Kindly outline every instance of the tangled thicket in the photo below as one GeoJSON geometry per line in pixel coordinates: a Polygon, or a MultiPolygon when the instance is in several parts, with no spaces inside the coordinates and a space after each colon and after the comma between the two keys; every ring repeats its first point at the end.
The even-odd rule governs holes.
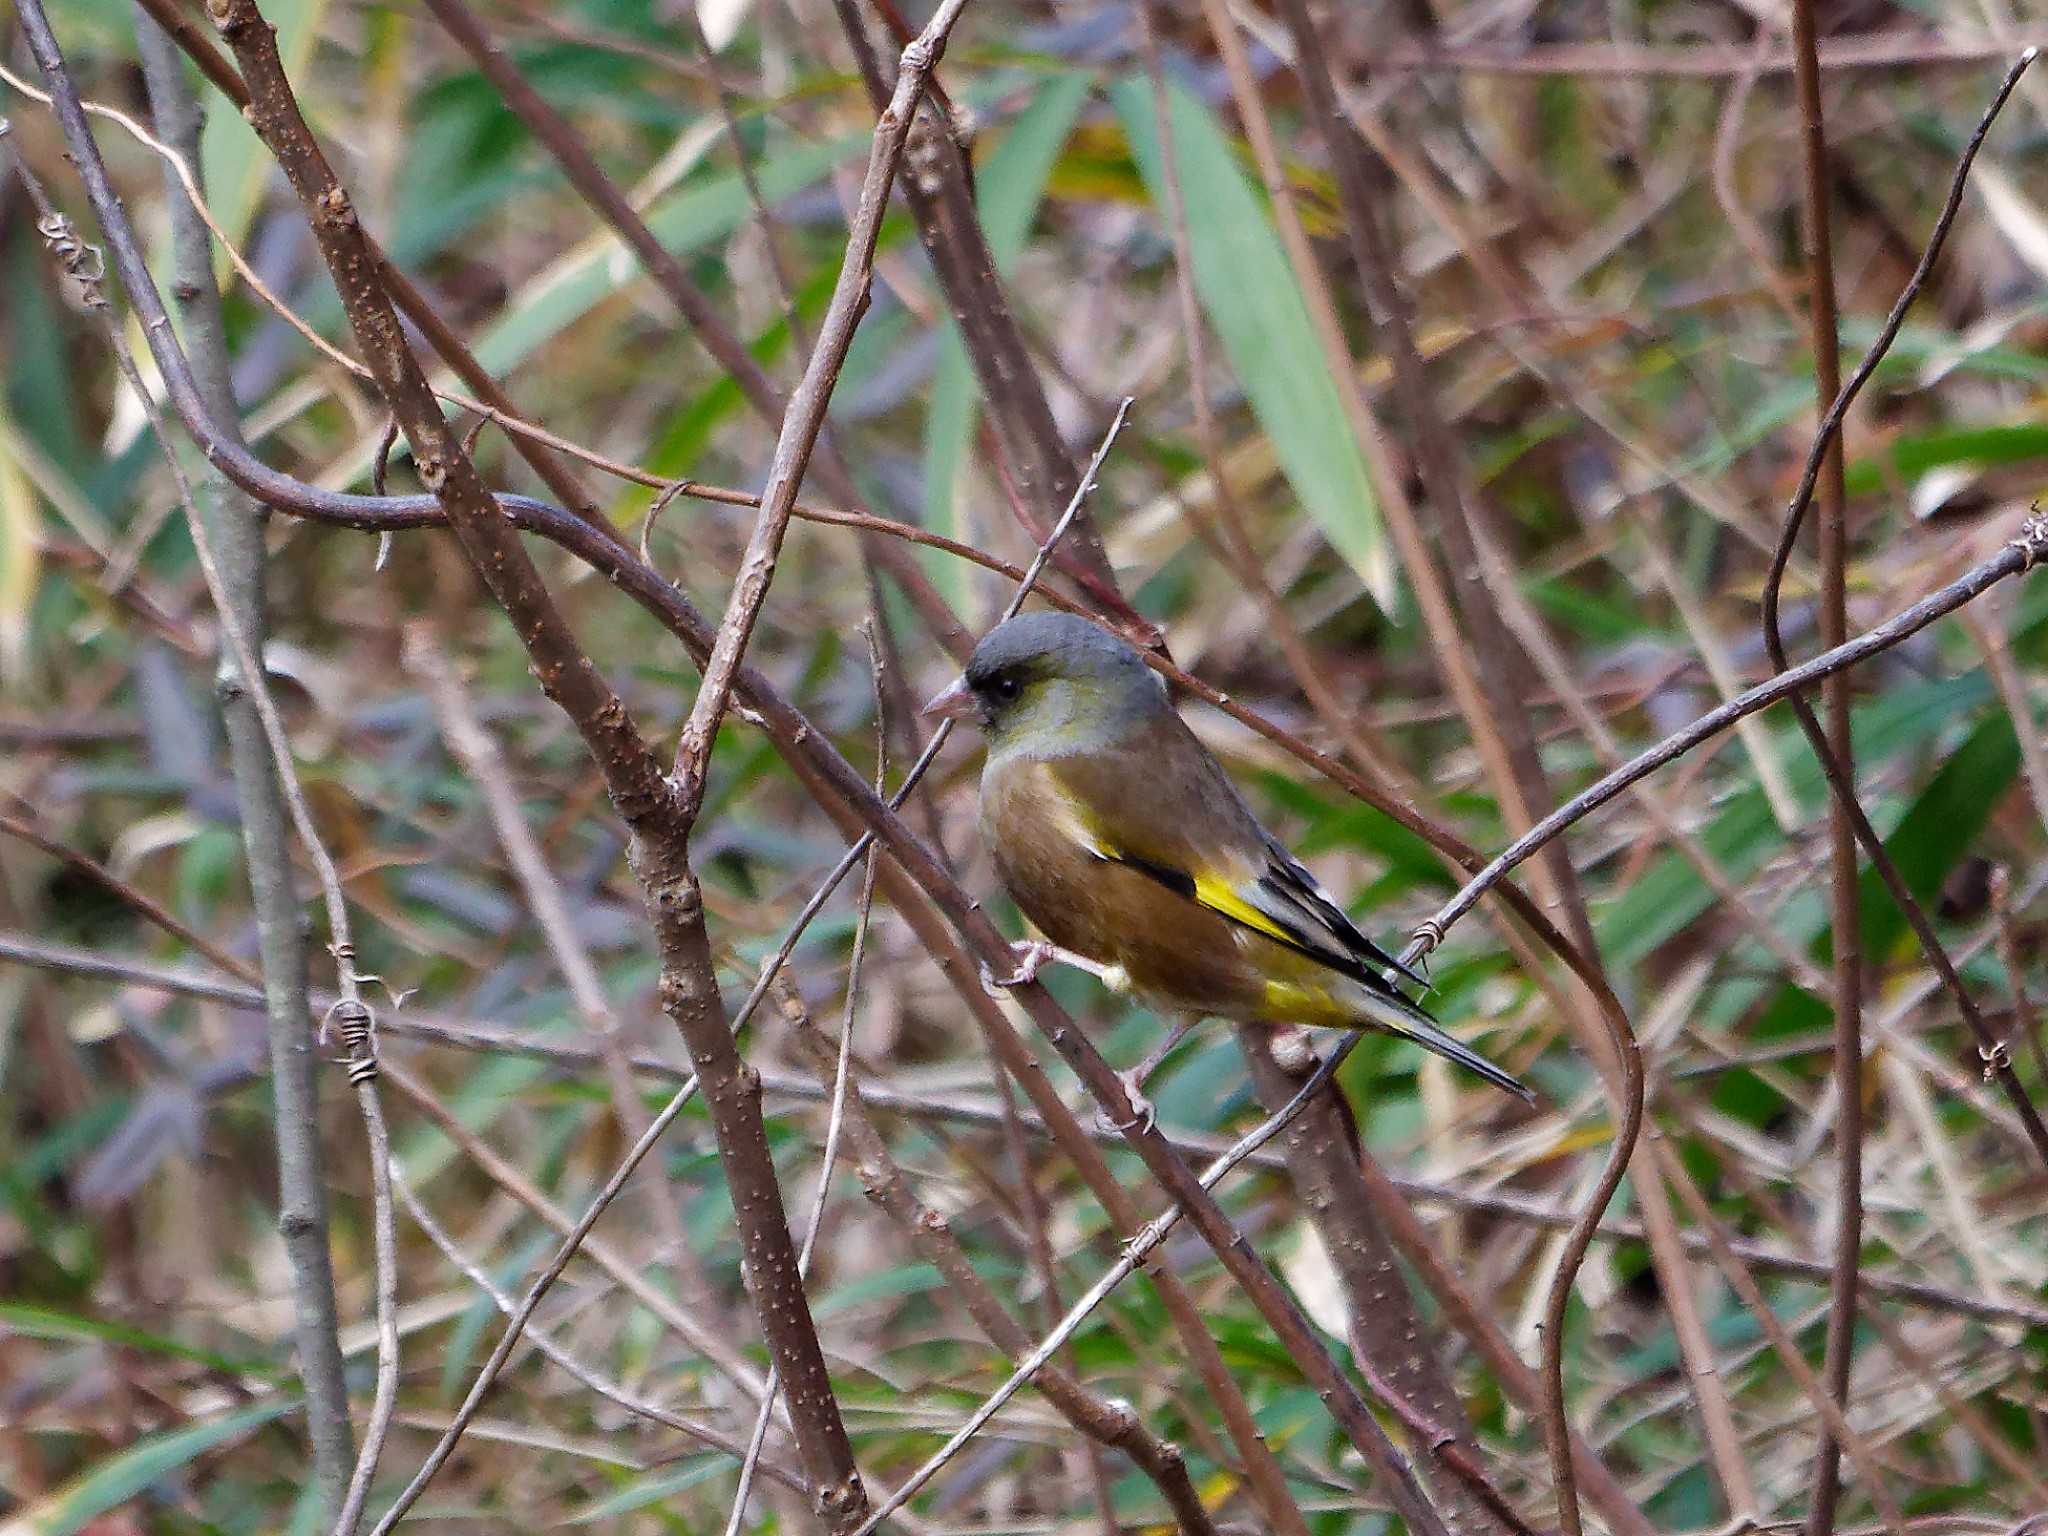
{"type": "Polygon", "coordinates": [[[0,1532],[334,1529],[352,1469],[366,1519],[404,1515],[486,1525],[856,1532],[875,1520],[902,1532],[1732,1530],[2014,1531],[2048,1514],[2048,1177],[2033,1105],[2048,1096],[2048,592],[2037,516],[2048,218],[2032,180],[2048,85],[2023,76],[1964,181],[1956,165],[2036,21],[1870,4],[1622,12],[1231,4],[683,0],[121,3],[19,5],[0,31],[0,674],[0,1532]],[[930,739],[915,711],[1043,558],[1038,592],[1149,645],[1256,806],[1390,948],[1424,925],[1434,1012],[1542,1091],[1528,1108],[1390,1041],[1362,1041],[1323,1095],[1204,1197],[1191,1174],[1301,1087],[1291,1041],[1204,1025],[1151,1079],[1157,1126],[1126,1112],[1113,1079],[1169,1026],[1057,967],[999,1002],[978,977],[1015,925],[973,835],[972,751],[948,744],[893,818],[883,809],[930,739]],[[1811,692],[1817,722],[1759,709],[1581,819],[1445,932],[1425,926],[1487,857],[1606,773],[1779,671],[1766,615],[1796,662],[1947,590],[1969,600],[1811,692]],[[1829,460],[1814,424],[1873,340],[1886,344],[1829,460]],[[571,1255],[561,1243],[658,1116],[674,1120],[571,1255]],[[272,719],[237,672],[222,602],[263,649],[272,719]],[[1029,1356],[1033,1379],[940,1465],[929,1461],[1029,1356]],[[146,123],[205,180],[205,220],[132,127],[146,123]],[[389,1122],[392,1264],[380,1264],[375,1125],[389,1122]],[[1132,1267],[1046,1360],[1032,1354],[1078,1297],[1132,1267]],[[1947,235],[1895,338],[1881,328],[1939,228],[1947,235]],[[564,1266],[514,1339],[504,1323],[555,1255],[564,1266]],[[1643,1122],[1615,1199],[1602,1181],[1637,1102],[1643,1122]],[[1129,1245],[1177,1199],[1189,1215],[1149,1253],[1129,1245]],[[202,552],[154,424],[196,488],[202,552]],[[1854,743],[1832,794],[1813,735],[1854,743]],[[296,773],[279,791],[265,736],[282,732],[296,773]]]}

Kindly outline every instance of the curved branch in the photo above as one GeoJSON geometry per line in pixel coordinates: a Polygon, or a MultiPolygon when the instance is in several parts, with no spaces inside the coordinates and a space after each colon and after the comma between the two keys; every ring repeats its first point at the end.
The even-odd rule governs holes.
{"type": "MultiPolygon", "coordinates": [[[[1860,363],[1823,414],[1786,514],[1762,593],[1762,622],[1769,655],[1781,674],[1789,664],[1780,622],[1780,596],[1785,572],[1822,474],[1837,457],[1833,452],[1847,412],[1895,341],[1907,313],[1927,281],[1958,213],[1972,164],[1999,113],[2039,50],[2029,47],[2012,62],[1959,158],[1944,203],[1915,269],[1860,363]]],[[[2008,1049],[1992,1030],[1962,980],[1919,900],[1915,897],[1855,795],[1853,773],[1833,747],[1809,705],[1795,694],[1793,709],[1841,812],[1974,1036],[1988,1073],[1998,1079],[2044,1165],[2048,1165],[2048,1128],[2014,1071],[2008,1049]]]]}

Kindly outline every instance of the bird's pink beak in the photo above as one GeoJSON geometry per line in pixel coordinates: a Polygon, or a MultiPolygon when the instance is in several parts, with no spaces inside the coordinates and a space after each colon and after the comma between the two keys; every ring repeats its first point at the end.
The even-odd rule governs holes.
{"type": "Polygon", "coordinates": [[[971,720],[976,712],[975,701],[963,675],[929,700],[920,712],[925,716],[964,720],[971,720]]]}

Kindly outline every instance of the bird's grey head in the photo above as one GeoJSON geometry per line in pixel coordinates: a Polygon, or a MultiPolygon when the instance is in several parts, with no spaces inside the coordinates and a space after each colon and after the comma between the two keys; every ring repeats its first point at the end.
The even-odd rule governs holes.
{"type": "Polygon", "coordinates": [[[1054,612],[1039,612],[1012,617],[980,640],[961,678],[928,706],[928,711],[972,719],[997,751],[1013,746],[1033,754],[1057,755],[1115,739],[1125,731],[1171,708],[1162,683],[1132,646],[1104,628],[1076,616],[1054,612]]]}

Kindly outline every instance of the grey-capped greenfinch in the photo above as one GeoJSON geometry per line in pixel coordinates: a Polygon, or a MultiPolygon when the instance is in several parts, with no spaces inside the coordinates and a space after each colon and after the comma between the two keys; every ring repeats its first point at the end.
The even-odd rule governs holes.
{"type": "Polygon", "coordinates": [[[1004,621],[981,640],[961,677],[927,706],[927,712],[972,720],[988,741],[980,795],[980,828],[1000,878],[1020,909],[1057,949],[1028,951],[1024,975],[1051,952],[1080,957],[1109,985],[1160,1009],[1243,1021],[1380,1030],[1415,1042],[1528,1099],[1529,1092],[1517,1079],[1453,1036],[1387,978],[1389,972],[1420,981],[1364,935],[1305,867],[1256,819],[1229,777],[1176,712],[1160,679],[1129,644],[1088,620],[1060,613],[1030,613],[1004,621]]]}

